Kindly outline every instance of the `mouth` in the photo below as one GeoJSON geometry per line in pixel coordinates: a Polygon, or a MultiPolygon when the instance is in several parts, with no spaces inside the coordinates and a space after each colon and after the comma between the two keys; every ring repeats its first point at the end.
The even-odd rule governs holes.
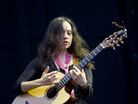
{"type": "Polygon", "coordinates": [[[68,44],[70,42],[66,41],[63,41],[63,44],[68,44]]]}

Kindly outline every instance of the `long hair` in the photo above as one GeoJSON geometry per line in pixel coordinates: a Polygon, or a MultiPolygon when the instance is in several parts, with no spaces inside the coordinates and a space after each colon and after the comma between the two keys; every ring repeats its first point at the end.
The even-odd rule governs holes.
{"type": "MultiPolygon", "coordinates": [[[[64,31],[63,30],[63,22],[67,21],[71,26],[72,28],[72,32],[73,38],[71,46],[68,48],[68,52],[74,56],[72,57],[74,57],[80,60],[89,54],[89,48],[86,43],[84,39],[79,35],[77,28],[74,22],[69,18],[62,16],[60,17],[56,17],[58,18],[53,19],[49,25],[45,34],[45,36],[41,44],[39,45],[38,50],[38,58],[39,56],[40,60],[44,60],[47,59],[52,58],[54,53],[58,53],[61,50],[62,44],[61,38],[64,31]]],[[[94,67],[92,63],[89,63],[87,66],[93,69],[94,69],[94,67]]]]}

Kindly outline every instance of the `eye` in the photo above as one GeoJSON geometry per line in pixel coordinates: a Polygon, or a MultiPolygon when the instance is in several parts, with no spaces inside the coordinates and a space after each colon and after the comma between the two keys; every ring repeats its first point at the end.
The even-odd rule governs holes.
{"type": "Polygon", "coordinates": [[[68,35],[72,35],[72,31],[70,30],[68,30],[67,33],[68,35]]]}

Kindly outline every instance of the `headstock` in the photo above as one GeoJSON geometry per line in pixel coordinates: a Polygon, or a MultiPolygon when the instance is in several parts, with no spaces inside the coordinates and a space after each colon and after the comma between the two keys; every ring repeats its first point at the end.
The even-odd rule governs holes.
{"type": "Polygon", "coordinates": [[[127,38],[127,29],[122,26],[119,26],[117,23],[113,22],[115,25],[121,28],[123,28],[119,31],[115,32],[111,35],[109,37],[105,38],[103,42],[101,43],[104,48],[113,47],[114,50],[116,48],[113,46],[117,45],[115,46],[120,46],[119,43],[119,42],[124,43],[123,40],[125,38],[127,38]]]}

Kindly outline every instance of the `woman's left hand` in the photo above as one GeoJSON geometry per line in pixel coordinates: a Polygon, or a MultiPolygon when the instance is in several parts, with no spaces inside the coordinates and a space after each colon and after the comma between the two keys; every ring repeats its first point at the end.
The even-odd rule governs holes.
{"type": "Polygon", "coordinates": [[[74,65],[74,70],[70,70],[70,74],[73,80],[82,87],[84,87],[87,83],[86,75],[85,74],[84,69],[80,70],[75,66],[74,65]]]}

